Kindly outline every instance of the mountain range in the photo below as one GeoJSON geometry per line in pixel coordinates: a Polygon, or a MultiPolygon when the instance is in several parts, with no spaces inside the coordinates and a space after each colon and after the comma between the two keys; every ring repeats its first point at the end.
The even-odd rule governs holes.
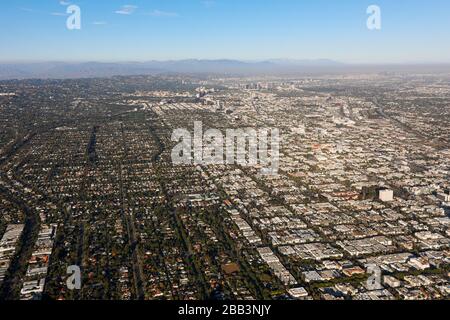
{"type": "Polygon", "coordinates": [[[0,80],[11,79],[42,78],[56,78],[60,79],[71,78],[79,78],[102,77],[121,75],[151,75],[171,73],[194,74],[234,74],[238,75],[251,74],[258,74],[289,73],[295,71],[299,72],[306,69],[315,68],[338,67],[345,64],[330,60],[292,60],[276,59],[264,61],[214,60],[201,60],[191,59],[189,60],[155,61],[139,62],[116,62],[112,63],[94,62],[81,62],[77,63],[61,62],[41,62],[19,63],[0,63],[0,80]]]}
{"type": "Polygon", "coordinates": [[[242,76],[247,75],[293,75],[326,74],[346,72],[409,72],[413,71],[420,72],[450,72],[450,64],[406,64],[374,65],[362,65],[348,64],[326,59],[309,60],[275,59],[262,61],[218,60],[206,60],[190,59],[188,60],[154,61],[140,62],[113,62],[109,63],[101,62],[40,62],[18,63],[0,63],[0,80],[21,79],[59,79],[143,75],[174,74],[214,74],[242,76]]]}

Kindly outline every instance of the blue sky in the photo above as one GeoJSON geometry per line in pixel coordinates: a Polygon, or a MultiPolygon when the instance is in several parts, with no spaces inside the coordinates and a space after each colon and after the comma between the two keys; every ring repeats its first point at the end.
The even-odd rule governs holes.
{"type": "Polygon", "coordinates": [[[271,58],[316,59],[326,58],[345,62],[374,63],[450,62],[450,1],[445,0],[221,0],[58,0],[14,0],[2,2],[0,9],[0,61],[135,61],[195,58],[202,59],[220,59],[262,60],[271,58]],[[369,31],[366,26],[366,8],[374,3],[382,9],[382,29],[378,31],[369,31]],[[81,8],[81,30],[67,30],[65,10],[69,2],[81,8]]]}

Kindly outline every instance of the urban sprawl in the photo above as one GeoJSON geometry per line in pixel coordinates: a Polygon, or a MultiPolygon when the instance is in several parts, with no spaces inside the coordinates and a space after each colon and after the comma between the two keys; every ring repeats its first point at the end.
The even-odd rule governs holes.
{"type": "Polygon", "coordinates": [[[134,300],[243,300],[300,299],[385,300],[448,299],[450,295],[450,75],[382,73],[292,77],[240,77],[179,75],[114,77],[101,79],[55,80],[13,80],[0,82],[0,300],[89,300],[93,299],[134,300]],[[173,131],[182,128],[194,133],[195,122],[201,122],[204,130],[218,130],[275,128],[279,130],[278,172],[264,172],[262,164],[244,165],[240,163],[207,164],[199,162],[177,164],[172,162],[172,151],[179,142],[172,139],[173,131]],[[77,265],[81,271],[81,289],[68,287],[68,269],[77,265]]]}

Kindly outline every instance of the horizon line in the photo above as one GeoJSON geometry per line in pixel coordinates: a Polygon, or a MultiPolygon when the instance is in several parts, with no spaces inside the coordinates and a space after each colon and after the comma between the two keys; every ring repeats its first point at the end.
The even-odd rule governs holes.
{"type": "Polygon", "coordinates": [[[250,63],[284,62],[288,63],[303,62],[330,62],[343,65],[341,66],[375,66],[398,65],[450,65],[450,61],[413,61],[397,62],[393,61],[379,62],[353,62],[336,60],[328,58],[279,58],[257,59],[220,58],[182,58],[178,59],[151,59],[141,60],[137,59],[135,60],[131,59],[103,60],[99,59],[67,60],[50,59],[42,60],[0,60],[0,64],[28,64],[51,63],[79,64],[86,63],[93,63],[106,64],[110,63],[114,64],[123,63],[138,63],[161,62],[203,61],[207,62],[230,61],[247,63],[252,64],[250,63]]]}

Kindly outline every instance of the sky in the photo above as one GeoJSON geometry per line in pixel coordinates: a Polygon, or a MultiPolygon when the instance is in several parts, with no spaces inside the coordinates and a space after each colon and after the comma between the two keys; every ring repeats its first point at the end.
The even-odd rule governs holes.
{"type": "Polygon", "coordinates": [[[250,61],[273,59],[329,59],[350,63],[450,63],[450,1],[446,0],[209,0],[38,0],[12,0],[2,2],[0,9],[0,62],[37,61],[99,61],[103,62],[194,59],[236,59],[250,61]],[[69,30],[65,24],[69,16],[66,11],[70,4],[79,6],[81,13],[81,30],[69,30]],[[366,11],[369,5],[377,5],[381,10],[381,30],[369,30],[366,23],[369,16],[366,11]]]}

